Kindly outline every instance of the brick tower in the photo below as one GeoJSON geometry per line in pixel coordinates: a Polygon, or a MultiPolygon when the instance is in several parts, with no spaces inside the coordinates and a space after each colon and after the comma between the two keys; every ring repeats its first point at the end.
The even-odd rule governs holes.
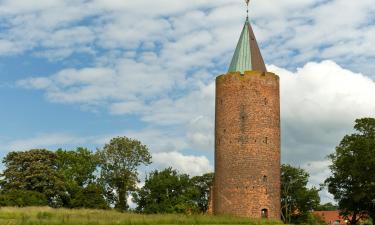
{"type": "Polygon", "coordinates": [[[227,74],[216,77],[216,106],[215,129],[215,178],[212,197],[213,213],[217,215],[226,214],[252,218],[261,218],[280,219],[280,112],[279,77],[267,71],[250,23],[247,18],[227,74]]]}

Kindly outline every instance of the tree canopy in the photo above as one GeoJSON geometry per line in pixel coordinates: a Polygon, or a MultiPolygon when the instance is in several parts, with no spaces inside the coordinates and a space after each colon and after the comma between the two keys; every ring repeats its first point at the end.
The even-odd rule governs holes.
{"type": "Polygon", "coordinates": [[[357,224],[358,222],[363,216],[368,215],[373,219],[375,219],[375,136],[375,119],[373,118],[356,119],[354,128],[356,132],[345,136],[337,147],[335,153],[328,156],[332,163],[330,167],[332,174],[325,182],[328,187],[329,192],[334,195],[335,200],[339,202],[339,207],[343,214],[345,216],[349,219],[351,224],[357,224]]]}
{"type": "Polygon", "coordinates": [[[135,140],[129,139],[125,137],[120,137],[113,139],[100,150],[96,154],[85,148],[78,148],[74,150],[62,150],[52,151],[44,149],[34,149],[26,151],[14,152],[9,152],[3,160],[5,168],[1,175],[0,184],[0,205],[19,206],[46,205],[54,207],[79,208],[109,208],[114,202],[115,206],[123,210],[127,208],[126,200],[129,192],[135,190],[135,186],[139,180],[137,170],[140,165],[146,165],[150,163],[151,157],[146,146],[135,140]]]}
{"type": "Polygon", "coordinates": [[[308,220],[309,212],[314,209],[318,206],[320,202],[320,198],[318,193],[320,189],[314,188],[308,188],[307,186],[309,175],[306,171],[300,168],[296,168],[289,165],[281,165],[281,204],[282,220],[286,223],[299,223],[308,220]]]}
{"type": "Polygon", "coordinates": [[[156,170],[150,173],[145,182],[145,185],[133,194],[133,200],[137,205],[137,211],[145,213],[191,213],[198,212],[203,213],[207,211],[208,199],[210,187],[212,185],[213,173],[205,174],[201,176],[196,176],[191,178],[186,174],[181,174],[172,168],[168,168],[160,171],[156,170]]]}
{"type": "Polygon", "coordinates": [[[64,178],[56,169],[57,159],[57,155],[53,152],[43,149],[33,149],[33,150],[21,152],[10,152],[3,160],[5,167],[5,169],[2,174],[3,178],[1,182],[2,190],[6,191],[17,190],[21,190],[38,192],[44,194],[46,197],[50,206],[58,206],[62,205],[62,200],[67,196],[64,178]]]}
{"type": "Polygon", "coordinates": [[[135,191],[137,182],[139,182],[137,168],[142,165],[147,165],[151,163],[151,156],[147,147],[139,141],[125,137],[118,137],[112,139],[109,143],[105,145],[103,149],[99,151],[99,155],[101,162],[100,166],[101,168],[101,173],[100,178],[106,192],[106,196],[109,201],[114,204],[117,209],[122,210],[128,210],[127,198],[130,191],[135,191]]]}

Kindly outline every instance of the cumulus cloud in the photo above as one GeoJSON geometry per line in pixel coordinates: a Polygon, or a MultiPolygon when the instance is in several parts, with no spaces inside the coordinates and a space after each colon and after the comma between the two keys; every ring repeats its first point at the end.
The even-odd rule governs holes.
{"type": "Polygon", "coordinates": [[[281,94],[283,137],[284,160],[295,163],[308,160],[314,161],[324,159],[327,153],[331,152],[345,134],[352,131],[354,120],[361,117],[375,117],[375,105],[372,103],[375,98],[375,82],[369,78],[361,74],[352,72],[343,68],[331,61],[324,61],[320,63],[309,63],[295,72],[294,73],[271,65],[269,69],[281,75],[281,94]]]}
{"type": "Polygon", "coordinates": [[[184,155],[178,152],[170,152],[168,153],[165,152],[161,153],[157,153],[153,154],[153,162],[156,166],[156,167],[161,169],[171,167],[178,170],[179,172],[188,174],[193,176],[197,175],[201,175],[205,173],[212,172],[213,168],[207,158],[203,156],[192,156],[184,155]]]}
{"type": "MultiPolygon", "coordinates": [[[[196,0],[184,3],[180,2],[173,3],[163,0],[151,1],[126,1],[110,0],[78,1],[56,0],[33,4],[28,1],[6,1],[0,3],[0,18],[3,23],[0,35],[0,55],[34,51],[34,54],[52,59],[62,59],[77,52],[100,56],[99,48],[105,51],[122,51],[150,49],[161,54],[166,53],[163,59],[173,59],[171,66],[192,67],[191,61],[199,62],[203,65],[210,62],[214,55],[219,56],[227,62],[229,56],[225,55],[235,47],[233,41],[238,37],[239,27],[244,17],[244,8],[236,0],[222,0],[218,1],[196,0]],[[198,48],[199,52],[189,53],[198,48]]],[[[279,1],[266,0],[252,3],[251,14],[258,39],[261,43],[267,62],[289,68],[301,65],[311,60],[333,59],[337,62],[353,70],[368,73],[374,70],[372,62],[375,50],[372,41],[375,28],[374,23],[375,7],[371,0],[352,1],[342,0],[327,1],[323,0],[279,1]]]]}

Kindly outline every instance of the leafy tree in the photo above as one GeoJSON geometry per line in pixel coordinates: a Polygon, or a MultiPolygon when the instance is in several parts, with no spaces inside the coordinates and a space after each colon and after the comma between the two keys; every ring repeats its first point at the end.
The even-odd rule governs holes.
{"type": "Polygon", "coordinates": [[[309,217],[309,212],[318,206],[320,202],[320,198],[318,194],[319,189],[313,188],[310,189],[306,187],[308,182],[309,174],[301,168],[296,168],[289,165],[281,165],[281,204],[282,220],[286,223],[299,223],[307,221],[309,217]]]}
{"type": "Polygon", "coordinates": [[[82,187],[95,182],[96,177],[94,173],[99,165],[99,160],[98,156],[94,154],[88,149],[79,147],[74,151],[69,151],[60,149],[56,151],[57,157],[57,168],[59,173],[63,174],[66,180],[74,182],[77,186],[82,187]]]}
{"type": "Polygon", "coordinates": [[[71,201],[71,207],[74,208],[86,208],[101,209],[105,209],[109,208],[104,198],[104,192],[101,186],[100,186],[96,184],[92,183],[87,186],[87,187],[80,189],[78,193],[76,193],[74,197],[71,201]]]}
{"type": "Polygon", "coordinates": [[[169,168],[161,171],[156,170],[150,173],[149,177],[146,179],[144,187],[133,194],[133,200],[137,205],[137,211],[150,214],[153,213],[185,213],[198,211],[198,207],[194,201],[200,194],[197,188],[194,187],[188,175],[184,174],[178,174],[176,170],[169,168]]]}
{"type": "Polygon", "coordinates": [[[96,177],[94,173],[99,165],[99,159],[97,155],[85,148],[78,148],[75,150],[64,150],[60,149],[56,151],[57,157],[57,170],[64,178],[68,193],[62,201],[64,207],[76,207],[70,202],[74,199],[80,196],[75,195],[81,195],[87,185],[95,183],[96,177]]]}
{"type": "Polygon", "coordinates": [[[0,206],[11,206],[16,207],[37,206],[45,206],[49,204],[45,195],[41,193],[33,191],[21,190],[11,190],[9,191],[3,191],[0,195],[0,206]]]}
{"type": "Polygon", "coordinates": [[[357,224],[365,215],[369,215],[373,219],[375,219],[375,132],[375,118],[365,118],[361,119],[356,119],[354,128],[356,132],[350,135],[346,135],[337,147],[335,153],[328,156],[332,163],[330,167],[332,174],[325,182],[329,191],[339,203],[339,207],[344,217],[349,220],[350,224],[357,224]]]}
{"type": "Polygon", "coordinates": [[[35,149],[30,151],[20,152],[10,152],[3,160],[6,169],[3,171],[1,185],[4,191],[22,190],[27,191],[35,191],[44,194],[47,198],[49,205],[55,207],[61,206],[62,200],[66,195],[66,188],[63,176],[60,175],[56,169],[57,155],[53,152],[43,149],[35,149]]]}
{"type": "Polygon", "coordinates": [[[111,140],[110,143],[106,144],[99,154],[101,161],[101,181],[106,191],[107,200],[111,203],[114,203],[116,208],[120,210],[124,210],[128,209],[127,198],[129,192],[135,190],[137,182],[139,182],[137,168],[142,165],[147,165],[151,163],[151,156],[148,149],[145,145],[142,145],[140,141],[131,139],[126,137],[118,137],[111,140]]]}
{"type": "Polygon", "coordinates": [[[208,173],[201,176],[196,176],[191,179],[192,184],[199,192],[199,194],[195,200],[197,205],[198,206],[200,211],[204,213],[208,210],[208,205],[210,190],[213,184],[214,174],[215,173],[208,173]]]}

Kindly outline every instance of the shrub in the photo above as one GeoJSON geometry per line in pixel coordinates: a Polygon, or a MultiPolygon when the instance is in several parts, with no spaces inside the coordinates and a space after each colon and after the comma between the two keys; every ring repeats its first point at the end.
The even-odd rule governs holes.
{"type": "Polygon", "coordinates": [[[47,197],[43,194],[38,192],[22,190],[9,190],[11,191],[2,192],[0,195],[0,206],[15,206],[19,207],[34,206],[44,206],[48,205],[47,197]]]}
{"type": "Polygon", "coordinates": [[[104,196],[103,191],[101,187],[95,184],[90,184],[85,188],[80,190],[71,201],[71,207],[74,208],[87,208],[104,209],[108,208],[107,204],[103,196],[104,196]]]}

